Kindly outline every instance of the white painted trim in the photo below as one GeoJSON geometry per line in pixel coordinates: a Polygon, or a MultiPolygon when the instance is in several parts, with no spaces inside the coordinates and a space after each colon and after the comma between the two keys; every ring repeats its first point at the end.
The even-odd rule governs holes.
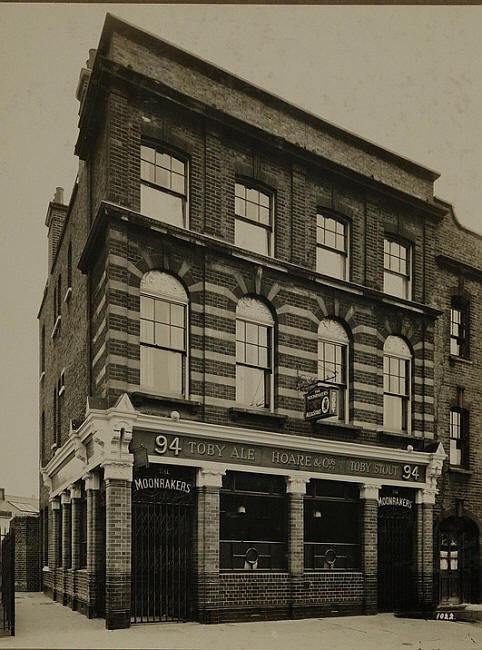
{"type": "Polygon", "coordinates": [[[61,321],[61,315],[58,315],[54,324],[53,329],[51,335],[52,340],[56,335],[59,329],[61,321]]]}
{"type": "Polygon", "coordinates": [[[69,286],[66,291],[64,298],[64,302],[67,303],[69,302],[72,294],[72,288],[73,287],[69,286]]]}

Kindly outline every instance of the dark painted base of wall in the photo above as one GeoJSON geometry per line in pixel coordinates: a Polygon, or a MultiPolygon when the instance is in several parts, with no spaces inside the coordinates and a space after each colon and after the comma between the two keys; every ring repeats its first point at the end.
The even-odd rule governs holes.
{"type": "Polygon", "coordinates": [[[268,606],[270,605],[258,606],[235,607],[205,610],[199,613],[197,618],[200,623],[210,624],[221,623],[278,620],[311,618],[337,616],[362,615],[363,611],[362,603],[353,603],[331,604],[327,605],[323,604],[307,604],[276,606],[268,606]]]}

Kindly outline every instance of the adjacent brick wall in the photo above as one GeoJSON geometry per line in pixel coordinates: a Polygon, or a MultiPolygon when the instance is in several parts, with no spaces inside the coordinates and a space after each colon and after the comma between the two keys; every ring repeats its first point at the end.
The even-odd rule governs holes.
{"type": "Polygon", "coordinates": [[[16,591],[41,591],[40,542],[40,534],[39,517],[26,517],[15,517],[10,523],[10,529],[14,531],[15,539],[15,587],[16,591]]]}

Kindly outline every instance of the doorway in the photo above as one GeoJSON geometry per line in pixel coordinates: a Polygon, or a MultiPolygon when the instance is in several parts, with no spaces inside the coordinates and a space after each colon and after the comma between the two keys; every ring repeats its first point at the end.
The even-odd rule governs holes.
{"type": "Polygon", "coordinates": [[[194,497],[194,480],[191,470],[154,465],[134,473],[132,503],[132,567],[131,622],[136,623],[171,621],[184,621],[192,619],[192,565],[194,497]]]}
{"type": "Polygon", "coordinates": [[[439,535],[440,605],[454,605],[464,603],[476,603],[480,598],[477,587],[479,580],[479,557],[478,528],[473,521],[465,517],[449,517],[440,526],[439,535]]]}
{"type": "Polygon", "coordinates": [[[395,488],[381,488],[379,499],[378,522],[378,612],[389,612],[406,610],[414,601],[415,574],[414,567],[415,518],[414,497],[412,491],[395,488]]]}

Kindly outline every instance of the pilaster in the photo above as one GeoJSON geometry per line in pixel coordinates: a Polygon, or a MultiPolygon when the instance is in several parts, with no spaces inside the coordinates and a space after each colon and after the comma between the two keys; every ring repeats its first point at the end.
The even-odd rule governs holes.
{"type": "Polygon", "coordinates": [[[378,559],[378,495],[381,485],[377,483],[367,483],[360,486],[360,497],[363,502],[362,525],[362,569],[364,574],[365,586],[365,614],[374,614],[377,612],[378,598],[378,575],[377,571],[378,559]]]}

